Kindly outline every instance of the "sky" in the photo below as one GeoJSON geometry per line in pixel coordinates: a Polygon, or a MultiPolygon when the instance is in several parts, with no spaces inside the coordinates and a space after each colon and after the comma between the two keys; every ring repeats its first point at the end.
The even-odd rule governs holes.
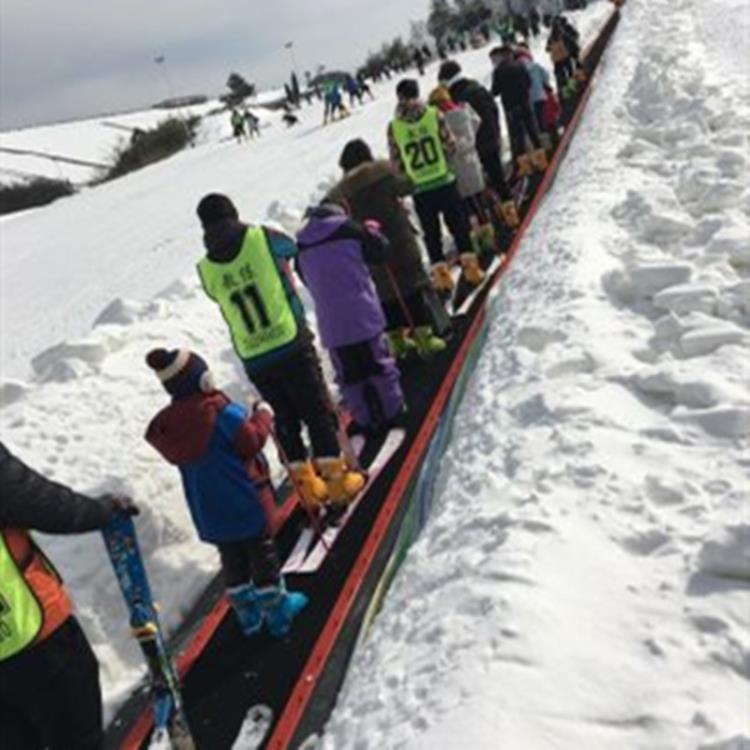
{"type": "Polygon", "coordinates": [[[1,0],[0,5],[0,130],[147,106],[174,93],[178,95],[193,93],[217,94],[222,91],[229,73],[235,70],[263,89],[280,85],[291,73],[291,57],[284,44],[292,40],[299,72],[324,64],[331,69],[354,66],[365,58],[367,51],[400,34],[408,37],[410,20],[425,19],[430,0],[195,0],[128,0],[116,3],[93,3],[89,0],[1,0]],[[162,67],[153,61],[162,54],[167,60],[162,67]]]}

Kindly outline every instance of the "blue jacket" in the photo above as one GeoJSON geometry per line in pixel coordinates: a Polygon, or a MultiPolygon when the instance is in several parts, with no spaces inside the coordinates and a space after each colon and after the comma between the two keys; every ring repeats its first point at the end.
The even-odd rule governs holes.
{"type": "Polygon", "coordinates": [[[173,402],[154,417],[147,430],[146,439],[171,463],[179,468],[188,505],[200,539],[216,544],[258,537],[265,530],[267,521],[258,491],[250,475],[252,463],[259,455],[271,425],[271,415],[262,412],[250,417],[246,408],[230,400],[225,394],[217,391],[209,394],[199,393],[173,402]]]}

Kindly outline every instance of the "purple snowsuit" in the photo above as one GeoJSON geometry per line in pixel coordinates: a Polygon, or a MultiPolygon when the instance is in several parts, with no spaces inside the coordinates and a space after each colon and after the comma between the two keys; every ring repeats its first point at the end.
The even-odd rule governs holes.
{"type": "Polygon", "coordinates": [[[310,211],[306,224],[298,234],[298,270],[314,301],[321,341],[329,351],[341,393],[356,422],[363,427],[381,426],[399,413],[403,406],[403,395],[400,384],[400,373],[389,351],[384,334],[385,320],[379,299],[367,265],[384,262],[388,243],[382,235],[349,219],[341,208],[327,204],[310,211]]]}

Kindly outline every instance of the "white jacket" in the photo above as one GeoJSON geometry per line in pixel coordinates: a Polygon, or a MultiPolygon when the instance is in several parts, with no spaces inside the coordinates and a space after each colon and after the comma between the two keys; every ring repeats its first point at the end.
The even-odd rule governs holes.
{"type": "Polygon", "coordinates": [[[456,176],[458,189],[462,198],[467,198],[482,192],[486,187],[482,166],[475,146],[476,134],[481,122],[479,117],[472,107],[462,104],[453,109],[443,113],[446,124],[456,140],[456,149],[449,161],[456,176]]]}

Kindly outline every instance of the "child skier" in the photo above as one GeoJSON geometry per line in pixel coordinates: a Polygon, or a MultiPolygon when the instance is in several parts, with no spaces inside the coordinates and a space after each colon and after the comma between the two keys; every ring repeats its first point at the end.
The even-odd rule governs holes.
{"type": "Polygon", "coordinates": [[[249,226],[240,222],[235,206],[226,195],[209,194],[200,201],[197,212],[203,227],[207,255],[198,264],[198,271],[207,295],[218,304],[230,330],[235,350],[242,360],[246,373],[264,399],[270,403],[276,415],[276,432],[294,484],[307,507],[315,507],[328,500],[335,504],[345,504],[352,500],[364,486],[364,475],[349,469],[342,455],[337,436],[337,420],[331,404],[302,304],[292,285],[287,264],[298,252],[292,238],[264,226],[249,226]],[[301,436],[303,424],[307,427],[315,463],[310,460],[301,436]]]}
{"type": "Polygon", "coordinates": [[[389,125],[388,138],[391,159],[396,167],[407,174],[415,185],[414,205],[424,233],[427,249],[432,265],[433,282],[438,293],[450,294],[455,286],[443,253],[440,217],[443,216],[455,241],[466,281],[473,286],[480,284],[484,277],[476,255],[472,250],[469,221],[456,186],[455,176],[449,168],[447,158],[455,149],[455,142],[437,109],[426,105],[419,98],[419,87],[416,80],[404,79],[397,86],[398,103],[395,117],[389,125]]]}
{"type": "Polygon", "coordinates": [[[415,351],[421,356],[427,356],[444,350],[447,343],[435,333],[442,335],[450,330],[450,321],[432,288],[422,260],[423,251],[409,216],[402,203],[402,198],[412,194],[415,187],[407,177],[397,172],[387,160],[375,160],[367,143],[358,138],[346,143],[338,163],[344,172],[344,178],[328,193],[332,200],[348,207],[351,216],[361,223],[371,218],[377,221],[390,246],[387,263],[371,265],[370,269],[386,320],[388,335],[394,355],[400,360],[415,351]]]}
{"type": "Polygon", "coordinates": [[[362,225],[348,218],[342,207],[332,203],[324,203],[307,211],[307,222],[297,235],[299,251],[298,269],[315,302],[319,336],[323,344],[329,351],[343,399],[354,417],[355,429],[367,432],[380,432],[386,430],[403,409],[404,403],[399,370],[390,355],[384,332],[385,320],[367,264],[380,264],[386,260],[387,242],[372,224],[362,225]]]}
{"type": "Polygon", "coordinates": [[[440,85],[430,93],[429,103],[440,110],[456,142],[456,148],[448,160],[455,175],[459,193],[465,204],[468,212],[476,226],[472,230],[472,235],[475,245],[480,252],[494,252],[494,232],[484,207],[484,194],[486,187],[482,165],[476,149],[476,135],[482,121],[471,106],[454,104],[447,87],[440,85]]]}
{"type": "Polygon", "coordinates": [[[267,404],[258,402],[251,417],[246,408],[232,401],[215,387],[211,372],[203,359],[191,351],[155,349],[145,359],[172,398],[171,404],[158,413],[149,424],[145,439],[168,461],[177,466],[180,472],[189,508],[200,539],[217,546],[229,599],[244,634],[250,636],[260,631],[264,623],[272,635],[279,637],[288,633],[295,616],[306,606],[308,599],[303,593],[286,591],[274,542],[269,533],[259,487],[249,476],[253,469],[268,489],[267,472],[261,450],[272,426],[272,412],[267,404]]]}

